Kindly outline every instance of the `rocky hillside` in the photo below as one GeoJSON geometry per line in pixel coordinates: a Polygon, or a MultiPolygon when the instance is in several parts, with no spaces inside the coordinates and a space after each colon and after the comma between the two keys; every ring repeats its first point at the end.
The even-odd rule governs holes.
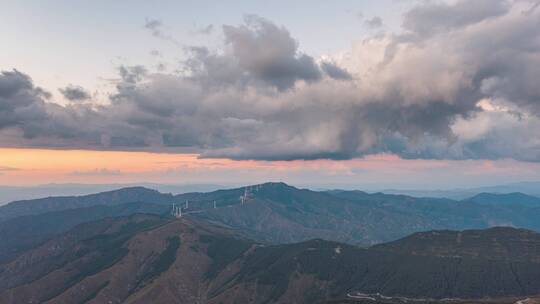
{"type": "MultiPolygon", "coordinates": [[[[185,218],[174,220],[153,215],[136,214],[128,217],[109,218],[80,225],[32,250],[27,251],[9,263],[0,266],[0,303],[206,303],[211,304],[254,303],[290,303],[363,302],[354,296],[383,294],[386,300],[404,297],[419,299],[468,298],[476,299],[485,297],[514,299],[540,293],[540,264],[531,251],[527,257],[499,250],[495,256],[490,250],[506,243],[522,248],[531,248],[531,241],[539,238],[537,233],[509,228],[484,231],[462,232],[462,242],[441,233],[417,234],[396,242],[367,249],[335,242],[315,240],[292,244],[268,246],[240,237],[230,230],[199,221],[185,218]],[[442,250],[427,250],[419,254],[419,245],[428,242],[449,252],[467,252],[460,255],[441,254],[442,250]],[[484,246],[469,245],[468,239],[474,239],[484,246]]],[[[454,236],[460,232],[447,232],[454,236]]]]}
{"type": "Polygon", "coordinates": [[[396,241],[375,246],[372,248],[377,249],[415,255],[437,256],[446,257],[458,257],[477,258],[495,260],[503,260],[540,263],[540,234],[524,229],[517,229],[505,227],[496,227],[491,229],[481,230],[451,231],[447,230],[438,231],[420,232],[396,241]]]}

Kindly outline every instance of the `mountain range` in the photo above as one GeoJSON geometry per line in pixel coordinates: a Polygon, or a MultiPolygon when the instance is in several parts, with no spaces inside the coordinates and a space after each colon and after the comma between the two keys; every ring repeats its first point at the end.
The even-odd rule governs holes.
{"type": "Polygon", "coordinates": [[[483,193],[464,200],[427,198],[343,190],[319,191],[300,189],[281,183],[267,183],[239,188],[172,195],[141,187],[133,187],[84,196],[53,197],[13,202],[0,208],[0,303],[321,303],[401,303],[409,301],[455,302],[471,303],[461,299],[499,303],[511,303],[527,296],[540,294],[540,233],[540,199],[520,193],[501,194],[483,193]],[[183,209],[179,220],[170,215],[173,204],[183,209]]]}
{"type": "MultiPolygon", "coordinates": [[[[520,193],[506,194],[483,194],[461,201],[433,198],[417,198],[403,195],[371,194],[359,191],[324,191],[320,192],[292,187],[282,183],[268,183],[259,185],[204,193],[200,192],[172,195],[141,187],[128,188],[79,197],[52,197],[34,200],[19,201],[0,207],[0,231],[17,226],[15,239],[32,239],[43,233],[45,238],[86,221],[111,216],[125,215],[141,211],[157,214],[166,214],[173,204],[182,205],[189,216],[228,227],[256,241],[273,244],[296,242],[317,238],[343,242],[355,245],[368,246],[397,239],[415,232],[437,229],[478,229],[496,226],[512,226],[540,231],[540,198],[525,195],[520,193]],[[29,223],[43,223],[47,227],[31,230],[29,223]],[[124,208],[120,205],[136,202],[143,204],[124,208]],[[78,208],[89,208],[82,212],[68,212],[78,208]],[[69,218],[66,222],[52,219],[64,217],[69,218]],[[247,193],[244,205],[239,198],[247,193]]],[[[0,246],[0,260],[3,253],[0,246]]]]}

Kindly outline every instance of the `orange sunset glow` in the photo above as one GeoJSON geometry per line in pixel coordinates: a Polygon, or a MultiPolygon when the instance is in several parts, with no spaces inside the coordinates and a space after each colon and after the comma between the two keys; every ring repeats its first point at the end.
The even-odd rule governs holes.
{"type": "Polygon", "coordinates": [[[420,181],[422,174],[432,174],[432,178],[445,180],[445,174],[453,175],[457,171],[471,178],[497,174],[535,176],[540,168],[538,165],[524,164],[510,160],[504,161],[473,161],[405,160],[395,155],[381,154],[343,161],[327,160],[263,161],[202,158],[197,154],[163,153],[116,151],[70,150],[0,148],[0,184],[11,185],[33,185],[50,183],[131,183],[144,181],[149,182],[177,183],[182,182],[215,182],[228,183],[233,179],[247,182],[269,180],[291,180],[297,183],[312,181],[311,177],[318,178],[322,177],[329,182],[334,181],[342,182],[351,178],[369,183],[369,178],[390,181],[398,181],[401,175],[417,175],[420,181]]]}

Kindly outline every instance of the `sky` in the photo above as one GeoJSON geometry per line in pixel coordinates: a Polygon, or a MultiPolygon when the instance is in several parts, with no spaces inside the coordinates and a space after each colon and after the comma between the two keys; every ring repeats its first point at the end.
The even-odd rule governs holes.
{"type": "Polygon", "coordinates": [[[322,187],[436,188],[441,189],[540,180],[540,2],[536,0],[360,1],[315,2],[311,1],[143,1],[2,1],[0,36],[3,41],[0,50],[0,185],[31,185],[51,183],[203,183],[236,184],[277,181],[322,187]]]}

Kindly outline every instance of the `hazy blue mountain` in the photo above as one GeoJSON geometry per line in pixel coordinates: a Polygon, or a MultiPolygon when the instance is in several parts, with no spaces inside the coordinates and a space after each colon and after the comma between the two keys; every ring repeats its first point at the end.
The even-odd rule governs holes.
{"type": "Polygon", "coordinates": [[[0,207],[0,222],[12,218],[28,215],[33,215],[56,211],[101,205],[105,205],[109,206],[133,202],[143,202],[161,204],[170,204],[174,202],[174,196],[171,194],[164,194],[154,190],[141,187],[127,188],[83,196],[74,196],[50,197],[32,200],[16,201],[0,207]]]}
{"type": "Polygon", "coordinates": [[[34,186],[15,187],[13,186],[0,186],[0,206],[14,201],[35,199],[47,197],[68,196],[82,196],[102,192],[111,191],[123,188],[142,187],[154,189],[164,193],[168,193],[177,194],[191,192],[207,192],[225,188],[221,185],[207,184],[180,184],[176,185],[149,183],[139,183],[137,184],[50,184],[34,186]]]}
{"type": "Polygon", "coordinates": [[[530,207],[540,207],[540,198],[533,196],[526,195],[522,193],[515,193],[501,194],[485,193],[481,193],[470,198],[465,201],[473,202],[478,204],[487,205],[503,205],[514,206],[518,205],[530,207]]]}
{"type": "Polygon", "coordinates": [[[499,185],[482,187],[449,189],[433,190],[409,189],[388,189],[380,190],[380,192],[391,194],[396,194],[407,195],[417,197],[427,197],[446,198],[460,200],[469,198],[481,193],[506,194],[518,192],[532,196],[540,197],[540,182],[520,182],[509,184],[499,185]]]}

